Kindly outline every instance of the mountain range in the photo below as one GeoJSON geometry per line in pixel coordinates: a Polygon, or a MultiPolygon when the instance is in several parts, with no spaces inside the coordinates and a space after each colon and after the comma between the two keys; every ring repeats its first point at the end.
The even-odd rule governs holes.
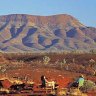
{"type": "Polygon", "coordinates": [[[66,50],[70,51],[75,50],[87,50],[96,49],[96,28],[92,27],[89,27],[83,24],[78,20],[72,16],[65,14],[56,15],[48,16],[40,16],[21,14],[12,14],[10,15],[0,16],[0,51],[9,52],[23,52],[28,51],[26,52],[44,51],[55,51],[66,50]]]}

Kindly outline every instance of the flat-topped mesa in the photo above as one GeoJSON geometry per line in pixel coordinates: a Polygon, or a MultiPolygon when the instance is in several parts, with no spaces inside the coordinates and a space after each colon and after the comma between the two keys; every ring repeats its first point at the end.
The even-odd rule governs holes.
{"type": "Polygon", "coordinates": [[[56,26],[59,25],[67,27],[68,26],[80,27],[84,27],[85,26],[78,21],[78,20],[71,16],[66,14],[57,15],[47,16],[37,16],[33,15],[19,14],[11,14],[13,15],[0,16],[0,22],[14,22],[12,23],[20,22],[21,23],[22,22],[30,24],[30,27],[33,22],[35,25],[39,25],[41,27],[45,25],[52,25],[56,26]]]}
{"type": "Polygon", "coordinates": [[[62,14],[49,16],[41,16],[22,14],[12,14],[10,15],[0,16],[0,50],[3,51],[12,52],[15,50],[16,52],[27,51],[46,51],[71,50],[88,50],[96,48],[96,28],[88,27],[87,27],[78,21],[78,20],[71,16],[66,14],[62,14]]]}

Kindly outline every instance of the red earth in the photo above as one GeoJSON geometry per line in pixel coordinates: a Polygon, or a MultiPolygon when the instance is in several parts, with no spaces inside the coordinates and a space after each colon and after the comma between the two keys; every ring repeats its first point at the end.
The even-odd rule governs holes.
{"type": "MultiPolygon", "coordinates": [[[[69,86],[67,85],[71,82],[81,74],[80,72],[75,72],[75,70],[69,71],[63,70],[59,68],[54,68],[52,65],[52,69],[50,66],[49,68],[49,64],[47,67],[43,65],[43,66],[39,64],[41,64],[43,63],[38,64],[36,61],[37,61],[41,60],[42,62],[42,57],[44,56],[40,56],[40,59],[39,57],[33,60],[34,61],[32,66],[31,64],[33,63],[30,63],[30,61],[28,62],[24,62],[24,66],[21,67],[16,69],[17,68],[9,69],[8,69],[6,73],[0,73],[0,76],[1,78],[6,76],[7,77],[9,78],[18,77],[24,78],[26,75],[28,78],[28,79],[34,82],[36,86],[40,84],[41,84],[40,76],[41,77],[43,75],[45,75],[48,80],[49,81],[53,80],[56,81],[60,88],[65,88],[69,86]],[[34,66],[35,65],[37,66],[34,66]]],[[[94,55],[69,55],[71,54],[67,55],[68,56],[62,54],[60,55],[57,54],[56,58],[55,56],[54,58],[54,53],[53,55],[49,55],[51,59],[51,62],[49,62],[54,64],[55,61],[59,59],[59,60],[63,60],[65,57],[68,62],[69,63],[73,61],[70,59],[75,58],[76,58],[76,62],[79,67],[80,64],[84,65],[85,63],[85,65],[89,62],[84,62],[90,60],[92,57],[95,61],[96,60],[96,56],[94,55]]],[[[17,62],[20,57],[17,58],[17,61],[14,61],[14,57],[13,59],[14,56],[11,56],[9,55],[7,56],[12,58],[7,58],[11,60],[9,61],[5,60],[7,59],[4,60],[2,58],[2,61],[5,65],[5,61],[8,62],[9,68],[12,68],[10,66],[13,66],[12,63],[13,65],[13,62],[17,62]]],[[[93,76],[89,74],[90,75],[84,74],[83,74],[86,80],[87,79],[91,80],[95,82],[96,82],[96,76],[93,76]]],[[[89,92],[88,95],[89,96],[96,96],[93,94],[96,94],[96,92],[92,91],[93,92],[89,92]]],[[[23,56],[25,57],[21,60],[26,59],[26,57],[28,60],[33,58],[30,56],[32,58],[27,58],[28,57],[27,56],[23,56]]],[[[7,82],[3,83],[6,85],[5,83],[7,82]]]]}
{"type": "MultiPolygon", "coordinates": [[[[53,80],[56,81],[60,88],[65,88],[69,86],[67,85],[71,82],[73,82],[73,79],[79,76],[81,74],[76,73],[78,74],[71,72],[63,71],[63,72],[59,70],[44,68],[45,69],[39,68],[31,69],[30,71],[30,68],[25,70],[24,67],[23,69],[17,70],[10,70],[7,74],[7,75],[9,78],[12,77],[10,78],[18,76],[17,77],[29,76],[28,77],[28,79],[32,81],[34,81],[34,85],[37,86],[40,84],[41,84],[41,80],[40,79],[41,75],[45,75],[48,80],[49,81],[53,80]]],[[[92,94],[95,94],[95,91],[94,93],[90,92],[89,94],[88,92],[88,96],[96,96],[92,94]]],[[[91,79],[90,77],[89,79],[91,79]]],[[[96,81],[96,78],[95,79],[96,81]]],[[[7,84],[8,86],[8,83],[7,84]]]]}

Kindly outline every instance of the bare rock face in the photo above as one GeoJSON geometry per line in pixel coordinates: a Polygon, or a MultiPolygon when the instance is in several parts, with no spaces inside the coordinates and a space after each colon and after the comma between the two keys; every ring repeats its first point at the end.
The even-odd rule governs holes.
{"type": "Polygon", "coordinates": [[[0,16],[0,49],[1,51],[12,52],[16,51],[14,52],[35,51],[48,51],[67,50],[88,50],[96,48],[96,28],[88,27],[87,27],[79,22],[78,20],[73,17],[69,15],[64,14],[60,15],[46,16],[38,16],[17,14],[13,14],[13,15],[0,16]]]}

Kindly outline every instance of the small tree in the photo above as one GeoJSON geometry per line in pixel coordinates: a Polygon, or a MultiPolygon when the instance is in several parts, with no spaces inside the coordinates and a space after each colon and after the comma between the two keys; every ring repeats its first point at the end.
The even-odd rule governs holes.
{"type": "Polygon", "coordinates": [[[6,73],[7,69],[6,68],[2,68],[1,71],[6,77],[6,73]]]}
{"type": "Polygon", "coordinates": [[[73,58],[72,61],[75,65],[75,58],[73,58]]]}
{"type": "Polygon", "coordinates": [[[62,62],[60,64],[62,70],[63,67],[66,63],[66,59],[64,58],[62,62]]]}
{"type": "Polygon", "coordinates": [[[96,63],[94,59],[90,59],[89,62],[90,66],[93,67],[94,67],[96,63]]]}
{"type": "Polygon", "coordinates": [[[96,71],[95,69],[93,75],[96,76],[96,71]]]}
{"type": "Polygon", "coordinates": [[[50,57],[46,56],[44,56],[43,59],[44,65],[47,65],[50,61],[51,60],[50,57]]]}

